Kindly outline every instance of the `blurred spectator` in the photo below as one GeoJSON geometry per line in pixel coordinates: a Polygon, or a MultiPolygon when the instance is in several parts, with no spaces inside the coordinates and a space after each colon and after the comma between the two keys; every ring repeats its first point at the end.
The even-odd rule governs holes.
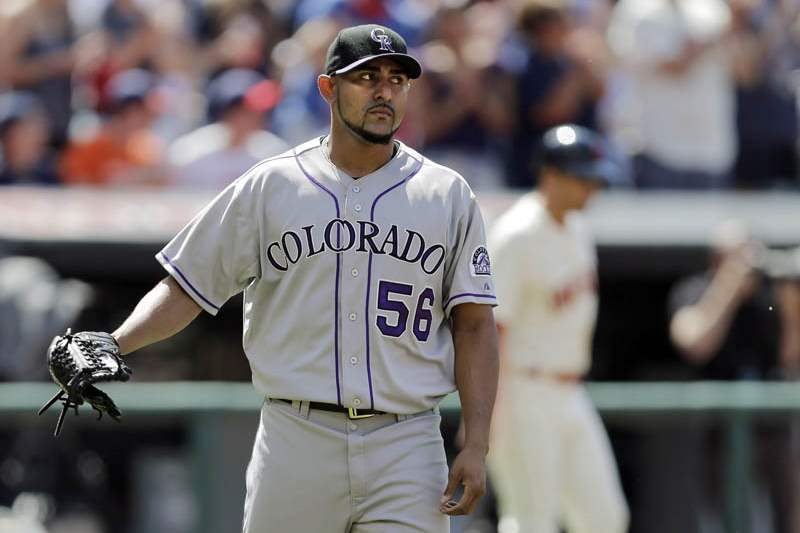
{"type": "Polygon", "coordinates": [[[159,16],[153,19],[153,24],[158,53],[152,55],[150,63],[157,80],[157,86],[154,90],[159,107],[159,114],[152,127],[155,134],[166,144],[198,126],[205,118],[205,98],[199,89],[207,77],[203,67],[203,62],[198,60],[202,52],[196,40],[195,29],[199,15],[199,8],[195,5],[198,0],[159,0],[158,7],[159,16]]]}
{"type": "MultiPolygon", "coordinates": [[[[689,362],[697,366],[700,378],[708,380],[761,380],[797,378],[800,370],[800,278],[777,279],[759,273],[771,271],[771,266],[761,258],[768,257],[740,223],[729,222],[720,226],[715,232],[710,268],[705,272],[696,274],[677,283],[671,291],[669,302],[671,315],[670,332],[673,343],[689,362]]],[[[756,425],[757,481],[765,485],[770,499],[775,533],[799,533],[800,525],[796,510],[800,493],[798,474],[800,467],[797,451],[792,445],[791,426],[779,420],[775,422],[758,421],[756,425]]],[[[720,465],[718,449],[720,435],[713,433],[706,436],[707,464],[712,467],[709,494],[712,506],[721,507],[723,485],[720,471],[713,471],[713,467],[720,465]]]]}
{"type": "Polygon", "coordinates": [[[271,71],[270,56],[273,47],[284,37],[284,31],[280,22],[273,14],[269,3],[262,0],[210,0],[204,4],[198,36],[202,51],[197,58],[203,61],[205,71],[213,77],[223,71],[234,68],[243,68],[266,72],[271,71]]]}
{"type": "Polygon", "coordinates": [[[263,129],[267,112],[274,108],[280,97],[281,90],[279,84],[264,78],[254,71],[242,69],[232,69],[220,75],[210,83],[207,92],[210,118],[213,122],[194,131],[176,140],[169,149],[169,161],[175,172],[175,183],[184,186],[216,188],[220,190],[260,160],[276,155],[288,149],[288,144],[274,134],[263,129]]]}
{"type": "Polygon", "coordinates": [[[607,28],[608,22],[614,2],[613,0],[567,0],[566,2],[570,7],[573,14],[575,24],[582,29],[586,28],[600,33],[603,39],[607,28]]]}
{"type": "Polygon", "coordinates": [[[109,94],[108,117],[97,133],[88,139],[72,142],[65,152],[61,166],[61,180],[67,184],[116,185],[162,184],[166,178],[166,170],[162,162],[162,145],[150,129],[155,113],[155,105],[152,100],[153,78],[148,72],[136,68],[118,74],[109,81],[109,94]]]}
{"type": "Polygon", "coordinates": [[[335,18],[345,26],[371,23],[384,25],[392,28],[405,37],[411,47],[418,45],[428,24],[439,6],[444,4],[455,7],[468,4],[470,0],[451,0],[443,2],[437,0],[421,2],[417,0],[299,0],[294,7],[292,21],[293,27],[299,27],[312,20],[330,17],[335,18]]]}
{"type": "Polygon", "coordinates": [[[497,188],[501,184],[502,166],[496,141],[509,137],[512,121],[512,111],[508,104],[513,98],[512,78],[497,65],[500,44],[478,30],[470,12],[479,9],[483,18],[493,18],[502,28],[504,21],[495,10],[488,10],[483,2],[469,8],[442,8],[431,23],[431,39],[422,46],[420,53],[426,74],[415,83],[417,104],[410,117],[416,124],[429,157],[461,173],[475,189],[497,188]]]}
{"type": "Polygon", "coordinates": [[[675,313],[670,328],[672,339],[689,361],[702,366],[702,377],[712,379],[773,379],[796,374],[800,367],[800,308],[796,308],[800,286],[795,279],[772,280],[761,275],[756,268],[762,255],[759,245],[748,236],[745,228],[735,222],[727,222],[715,231],[710,269],[705,273],[695,275],[677,285],[672,294],[671,307],[675,313]],[[788,307],[782,304],[792,301],[796,303],[788,307]]]}
{"type": "Polygon", "coordinates": [[[732,78],[730,49],[725,41],[730,27],[730,11],[724,0],[620,0],[614,8],[608,34],[609,44],[632,80],[634,87],[632,110],[627,110],[632,123],[622,137],[630,142],[629,150],[636,155],[635,163],[637,184],[642,188],[674,188],[703,189],[724,187],[730,184],[732,167],[736,153],[734,93],[734,83],[732,78]]]}
{"type": "Polygon", "coordinates": [[[146,66],[151,56],[156,50],[156,32],[148,16],[139,6],[135,0],[111,0],[102,14],[102,28],[111,42],[110,49],[110,61],[109,68],[113,72],[146,66]]]}
{"type": "Polygon", "coordinates": [[[137,0],[110,0],[102,11],[99,27],[87,40],[91,40],[95,53],[91,63],[81,70],[79,77],[89,91],[89,103],[95,107],[104,111],[110,104],[109,82],[116,73],[135,68],[147,67],[158,46],[157,35],[148,16],[139,6],[137,0]]]}
{"type": "Polygon", "coordinates": [[[32,93],[11,92],[0,95],[0,185],[28,184],[51,185],[58,183],[54,154],[48,146],[49,130],[49,123],[41,102],[32,93]]]}
{"type": "Polygon", "coordinates": [[[146,60],[152,48],[153,29],[146,14],[139,6],[135,0],[111,0],[106,7],[102,15],[102,27],[115,44],[113,58],[116,65],[123,69],[136,67],[146,60]]]}
{"type": "Polygon", "coordinates": [[[330,109],[324,99],[320,98],[316,82],[319,72],[323,71],[328,46],[342,27],[341,23],[331,18],[324,18],[309,21],[299,28],[292,37],[283,41],[276,46],[273,55],[276,68],[280,73],[280,80],[285,95],[273,114],[273,119],[276,132],[289,143],[298,143],[317,135],[323,135],[329,129],[330,109]]]}
{"type": "Polygon", "coordinates": [[[68,10],[68,0],[31,0],[27,5],[4,22],[0,50],[0,88],[4,85],[14,89],[30,91],[39,97],[49,118],[52,128],[53,143],[59,146],[64,143],[71,115],[71,75],[77,58],[77,40],[73,23],[68,10]]]}
{"type": "MultiPolygon", "coordinates": [[[[517,81],[517,130],[514,137],[508,180],[511,186],[529,188],[531,172],[529,165],[531,151],[539,146],[542,134],[551,127],[560,123],[573,123],[592,129],[597,129],[596,107],[605,90],[604,75],[601,69],[606,62],[598,56],[605,49],[592,33],[576,31],[569,12],[557,2],[541,0],[528,0],[519,13],[518,30],[525,46],[527,57],[526,64],[517,81]]],[[[539,172],[535,168],[534,177],[539,172]]]]}
{"type": "Polygon", "coordinates": [[[735,33],[734,44],[736,55],[735,69],[737,80],[737,125],[739,152],[735,168],[735,184],[743,188],[762,188],[780,184],[797,183],[797,86],[800,81],[797,76],[800,65],[800,30],[797,26],[800,9],[797,2],[782,0],[731,0],[735,33]]]}

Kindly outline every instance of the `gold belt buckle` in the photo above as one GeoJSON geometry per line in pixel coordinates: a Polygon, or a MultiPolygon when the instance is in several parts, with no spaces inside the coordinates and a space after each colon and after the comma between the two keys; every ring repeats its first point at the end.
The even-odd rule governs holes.
{"type": "Polygon", "coordinates": [[[348,407],[348,418],[351,419],[360,419],[369,418],[375,416],[374,412],[371,414],[367,414],[359,415],[357,409],[352,407],[348,407]]]}

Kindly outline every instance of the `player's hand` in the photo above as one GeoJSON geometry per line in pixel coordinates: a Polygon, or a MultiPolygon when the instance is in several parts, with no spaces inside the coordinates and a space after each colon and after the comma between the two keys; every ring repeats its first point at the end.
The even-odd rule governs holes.
{"type": "Polygon", "coordinates": [[[440,501],[440,512],[452,516],[470,514],[486,491],[486,481],[485,450],[469,447],[465,447],[456,457],[450,470],[447,487],[440,501]],[[460,500],[456,501],[454,497],[456,490],[461,485],[465,486],[460,500]]]}

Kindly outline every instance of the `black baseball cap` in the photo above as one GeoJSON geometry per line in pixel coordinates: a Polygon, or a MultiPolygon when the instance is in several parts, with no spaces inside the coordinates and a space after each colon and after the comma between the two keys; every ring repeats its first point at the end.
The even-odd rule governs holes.
{"type": "Polygon", "coordinates": [[[576,177],[590,181],[596,181],[606,186],[615,185],[622,179],[622,173],[620,167],[611,157],[609,147],[603,136],[586,128],[572,124],[564,124],[550,129],[543,135],[540,160],[543,167],[552,167],[576,177]]]}
{"type": "Polygon", "coordinates": [[[326,75],[342,74],[349,71],[364,63],[379,57],[391,57],[403,65],[409,78],[418,78],[422,72],[422,67],[418,60],[407,53],[407,45],[403,37],[393,30],[384,26],[373,24],[368,24],[346,28],[340,31],[328,49],[326,61],[326,75]]]}

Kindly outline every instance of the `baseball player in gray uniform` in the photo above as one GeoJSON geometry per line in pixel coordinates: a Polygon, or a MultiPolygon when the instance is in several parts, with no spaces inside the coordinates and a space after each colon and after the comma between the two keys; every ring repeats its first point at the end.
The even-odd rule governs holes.
{"type": "Polygon", "coordinates": [[[450,515],[469,513],[485,490],[485,457],[497,379],[496,333],[492,309],[495,297],[481,214],[472,191],[462,177],[393,139],[404,115],[412,80],[421,75],[420,63],[408,54],[403,38],[387,27],[368,25],[343,29],[328,50],[326,73],[318,77],[318,89],[331,108],[331,132],[254,166],[217,196],[156,256],[169,275],[143,298],[129,318],[113,334],[125,354],[179,332],[203,310],[214,315],[229,297],[244,291],[243,346],[251,367],[254,386],[265,398],[246,479],[247,490],[243,529],[244,533],[312,533],[446,532],[450,515]],[[466,426],[466,443],[448,473],[437,406],[443,396],[458,389],[466,426]],[[456,489],[463,485],[463,495],[456,499],[456,489]]]}

